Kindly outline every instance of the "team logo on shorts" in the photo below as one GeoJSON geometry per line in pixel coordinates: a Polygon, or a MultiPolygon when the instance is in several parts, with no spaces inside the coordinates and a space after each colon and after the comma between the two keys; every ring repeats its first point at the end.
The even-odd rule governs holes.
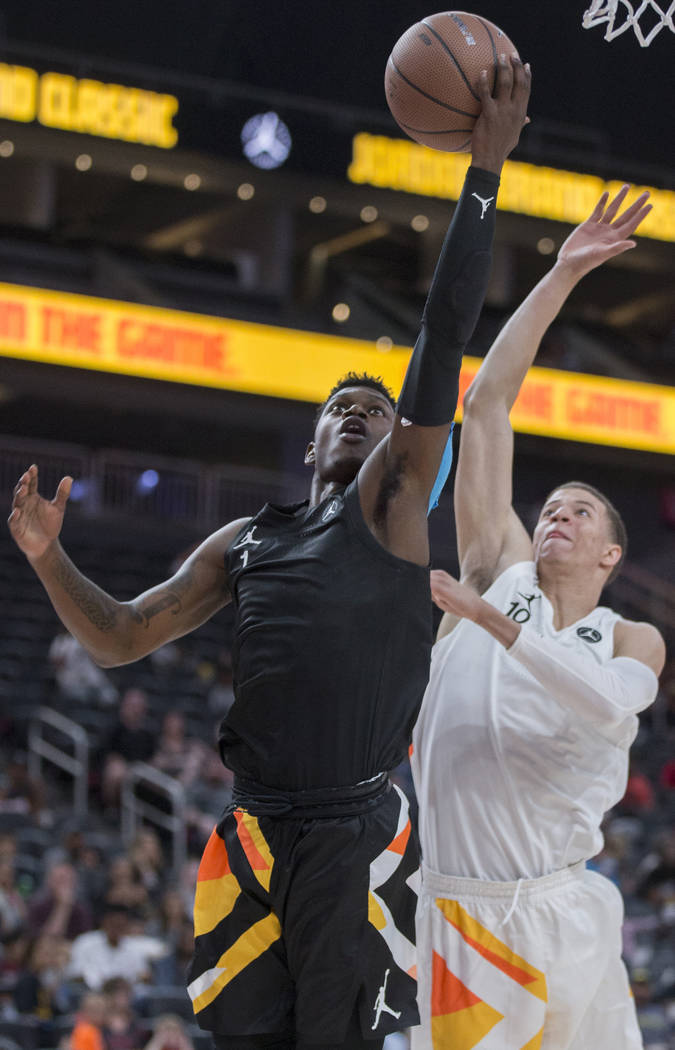
{"type": "Polygon", "coordinates": [[[590,643],[599,643],[602,639],[602,634],[597,629],[587,626],[581,626],[577,628],[576,633],[581,638],[590,643]]]}

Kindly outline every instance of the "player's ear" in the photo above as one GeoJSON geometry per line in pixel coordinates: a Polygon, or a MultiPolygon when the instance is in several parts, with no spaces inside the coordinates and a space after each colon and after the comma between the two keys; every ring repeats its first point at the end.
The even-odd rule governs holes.
{"type": "Polygon", "coordinates": [[[313,441],[308,444],[305,455],[304,461],[305,465],[311,465],[315,463],[315,445],[313,441]]]}
{"type": "Polygon", "coordinates": [[[611,544],[603,553],[600,563],[602,567],[610,570],[620,561],[622,554],[622,549],[620,545],[616,544],[611,544]]]}

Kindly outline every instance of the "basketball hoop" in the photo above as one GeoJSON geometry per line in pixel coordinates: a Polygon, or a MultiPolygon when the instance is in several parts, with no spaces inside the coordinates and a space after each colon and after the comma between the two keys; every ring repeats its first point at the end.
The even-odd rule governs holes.
{"type": "Polygon", "coordinates": [[[647,47],[663,28],[668,28],[671,32],[675,32],[675,0],[665,8],[654,0],[642,0],[636,10],[630,0],[591,0],[591,4],[583,16],[583,28],[587,29],[607,23],[604,39],[610,41],[632,27],[641,46],[647,47]]]}

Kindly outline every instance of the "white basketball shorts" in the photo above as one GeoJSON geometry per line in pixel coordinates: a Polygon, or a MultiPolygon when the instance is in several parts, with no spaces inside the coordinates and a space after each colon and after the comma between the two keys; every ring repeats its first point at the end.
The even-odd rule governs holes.
{"type": "Polygon", "coordinates": [[[444,876],[424,868],[417,915],[418,991],[421,1026],[412,1030],[412,1050],[639,1050],[643,1046],[628,978],[621,957],[622,898],[617,888],[606,878],[580,864],[538,879],[504,883],[444,876]]]}

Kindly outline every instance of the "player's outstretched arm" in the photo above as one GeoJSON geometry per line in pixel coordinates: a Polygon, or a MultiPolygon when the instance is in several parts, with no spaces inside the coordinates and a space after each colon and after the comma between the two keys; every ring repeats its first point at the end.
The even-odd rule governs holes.
{"type": "Polygon", "coordinates": [[[482,111],[473,132],[472,161],[438,261],[423,314],[421,328],[402,389],[392,433],[379,451],[364,465],[358,479],[365,517],[372,519],[383,477],[395,493],[387,512],[388,539],[397,552],[424,563],[426,557],[420,536],[426,537],[426,514],[429,496],[438,471],[456,409],[462,353],[471,336],[481,310],[489,276],[495,221],[495,205],[502,163],[518,142],[526,117],[530,88],[530,71],[517,57],[501,57],[494,96],[490,92],[486,75],[481,82],[482,111]],[[406,549],[406,529],[414,518],[416,535],[406,549]]]}
{"type": "Polygon", "coordinates": [[[630,237],[651,209],[647,193],[642,193],[628,209],[620,210],[630,187],[624,186],[608,204],[608,194],[604,193],[590,216],[573,231],[561,247],[554,267],[538,284],[506,324],[495,341],[464,399],[464,411],[455,492],[455,505],[461,577],[481,592],[509,565],[532,556],[530,540],[512,509],[512,486],[513,436],[509,415],[526,375],[536,356],[542,337],[578,281],[591,270],[636,244],[630,237]]]}
{"type": "Polygon", "coordinates": [[[11,534],[39,577],[65,627],[76,637],[100,666],[114,666],[138,660],[167,642],[192,631],[230,600],[223,557],[225,551],[247,519],[233,522],[208,538],[184,563],[172,578],[127,602],[117,601],[82,574],[62,549],[59,538],[72,481],[69,477],[63,478],[52,501],[47,500],[38,492],[38,468],[33,464],[21,477],[15,488],[12,509],[8,522],[11,534]]]}
{"type": "Polygon", "coordinates": [[[657,695],[658,677],[665,663],[665,646],[659,631],[651,624],[622,621],[615,626],[614,657],[602,666],[591,657],[571,650],[556,639],[547,638],[526,630],[477,594],[474,590],[442,571],[434,570],[431,574],[431,591],[434,602],[448,615],[473,621],[506,648],[510,656],[529,671],[560,705],[573,711],[579,718],[596,726],[600,732],[610,735],[629,717],[648,707],[657,695]]]}

